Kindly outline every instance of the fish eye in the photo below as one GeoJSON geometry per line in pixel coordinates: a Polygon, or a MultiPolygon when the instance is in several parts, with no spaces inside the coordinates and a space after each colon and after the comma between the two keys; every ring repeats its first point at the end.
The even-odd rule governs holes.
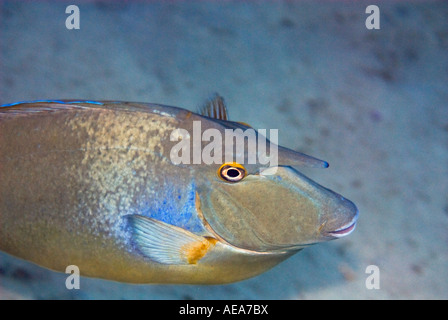
{"type": "Polygon", "coordinates": [[[228,182],[232,182],[232,183],[241,181],[246,175],[246,171],[244,167],[241,165],[237,163],[225,163],[219,168],[218,172],[218,176],[223,180],[228,182]]]}

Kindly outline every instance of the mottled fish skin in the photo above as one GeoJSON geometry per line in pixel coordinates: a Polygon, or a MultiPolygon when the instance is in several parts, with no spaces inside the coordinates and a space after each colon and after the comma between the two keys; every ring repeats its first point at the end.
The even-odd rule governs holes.
{"type": "Polygon", "coordinates": [[[257,275],[269,269],[307,245],[335,238],[341,226],[353,227],[357,217],[357,209],[351,202],[313,182],[289,167],[280,167],[278,175],[267,178],[252,174],[240,184],[229,185],[216,177],[216,165],[174,165],[170,160],[170,151],[176,142],[170,141],[170,134],[177,128],[191,129],[193,120],[202,121],[203,129],[212,128],[225,129],[225,122],[205,117],[180,108],[151,104],[107,101],[57,100],[41,100],[0,106],[0,250],[62,273],[68,265],[78,265],[81,275],[133,283],[183,283],[206,284],[229,283],[257,275]],[[128,218],[138,216],[147,221],[158,221],[169,230],[169,224],[203,239],[206,249],[186,248],[190,255],[184,264],[161,263],[149,257],[136,241],[135,226],[128,218]],[[240,218],[240,226],[233,227],[240,218]],[[291,209],[282,208],[282,202],[291,209]],[[287,219],[282,218],[282,213],[286,213],[287,219]],[[283,219],[283,224],[274,222],[283,219]]]}

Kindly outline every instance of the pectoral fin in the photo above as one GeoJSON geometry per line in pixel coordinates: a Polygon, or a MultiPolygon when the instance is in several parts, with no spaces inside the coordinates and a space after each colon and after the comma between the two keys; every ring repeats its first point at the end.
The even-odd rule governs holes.
{"type": "Polygon", "coordinates": [[[142,253],[150,259],[163,264],[196,264],[216,244],[217,240],[213,238],[202,237],[178,227],[160,221],[155,219],[149,218],[139,215],[129,215],[127,218],[132,228],[133,238],[137,246],[142,253]]]}

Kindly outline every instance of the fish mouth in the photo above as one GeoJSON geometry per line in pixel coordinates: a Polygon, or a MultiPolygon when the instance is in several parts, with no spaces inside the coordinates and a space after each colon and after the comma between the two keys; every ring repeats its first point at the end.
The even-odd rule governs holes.
{"type": "Polygon", "coordinates": [[[356,227],[358,216],[358,211],[357,209],[356,213],[349,223],[346,224],[340,228],[333,231],[328,231],[327,234],[331,236],[336,238],[340,238],[348,235],[354,231],[356,227]]]}

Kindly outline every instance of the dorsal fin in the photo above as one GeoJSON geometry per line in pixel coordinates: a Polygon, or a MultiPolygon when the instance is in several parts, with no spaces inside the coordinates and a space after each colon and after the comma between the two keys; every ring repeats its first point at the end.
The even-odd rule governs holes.
{"type": "Polygon", "coordinates": [[[205,116],[216,119],[223,120],[229,120],[227,108],[224,101],[224,98],[217,93],[216,92],[212,98],[207,100],[203,106],[199,108],[198,113],[204,116],[205,116]]]}

